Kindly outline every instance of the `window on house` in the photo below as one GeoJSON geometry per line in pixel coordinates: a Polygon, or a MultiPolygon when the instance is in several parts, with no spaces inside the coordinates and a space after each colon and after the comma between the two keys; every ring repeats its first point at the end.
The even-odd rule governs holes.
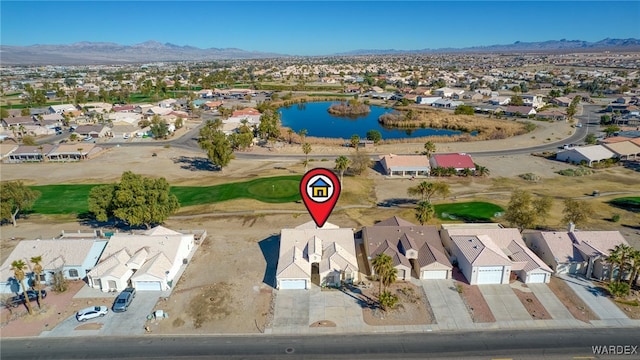
{"type": "Polygon", "coordinates": [[[37,275],[37,280],[41,282],[42,282],[46,281],[46,277],[45,274],[41,274],[37,275]]]}
{"type": "Polygon", "coordinates": [[[78,271],[75,269],[70,269],[69,272],[69,277],[78,277],[78,271]]]}

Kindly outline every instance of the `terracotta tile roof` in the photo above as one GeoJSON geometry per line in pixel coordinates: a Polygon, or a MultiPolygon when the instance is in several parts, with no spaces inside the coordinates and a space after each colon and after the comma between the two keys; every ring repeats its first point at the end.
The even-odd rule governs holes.
{"type": "Polygon", "coordinates": [[[445,168],[452,167],[458,169],[462,169],[466,168],[475,169],[475,165],[470,155],[466,154],[436,154],[432,156],[432,160],[435,167],[441,167],[445,168]]]}

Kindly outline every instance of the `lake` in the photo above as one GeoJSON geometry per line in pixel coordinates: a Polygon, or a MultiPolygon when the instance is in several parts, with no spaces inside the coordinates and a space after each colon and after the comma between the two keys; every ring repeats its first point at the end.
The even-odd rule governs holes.
{"type": "Polygon", "coordinates": [[[333,116],[327,110],[333,102],[307,102],[277,109],[281,116],[282,126],[288,127],[297,132],[302,129],[307,129],[307,136],[350,139],[355,134],[364,139],[368,130],[378,130],[382,135],[382,139],[394,139],[433,136],[448,136],[461,134],[461,131],[446,130],[426,128],[409,129],[393,129],[385,128],[377,121],[380,115],[394,111],[393,109],[370,105],[371,112],[369,114],[353,118],[333,116]]]}

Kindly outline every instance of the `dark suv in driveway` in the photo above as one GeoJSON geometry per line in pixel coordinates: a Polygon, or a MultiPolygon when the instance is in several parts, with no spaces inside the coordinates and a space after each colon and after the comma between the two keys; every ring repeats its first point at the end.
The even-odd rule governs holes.
{"type": "Polygon", "coordinates": [[[121,292],[116,298],[112,307],[112,312],[123,312],[127,310],[131,302],[135,296],[136,292],[135,288],[127,288],[121,292]]]}
{"type": "MultiPolygon", "coordinates": [[[[24,293],[20,293],[19,295],[9,298],[6,303],[13,307],[17,307],[22,304],[24,303],[24,293]]],[[[36,290],[27,290],[27,296],[29,301],[37,301],[38,297],[38,291],[36,290]]],[[[46,298],[47,294],[45,290],[41,290],[41,296],[43,299],[46,298]]]]}

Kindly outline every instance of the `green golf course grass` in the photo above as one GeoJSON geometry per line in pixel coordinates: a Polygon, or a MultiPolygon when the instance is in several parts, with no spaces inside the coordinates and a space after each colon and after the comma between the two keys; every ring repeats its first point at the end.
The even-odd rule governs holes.
{"type": "MultiPolygon", "coordinates": [[[[207,204],[241,198],[253,199],[267,203],[280,203],[293,202],[300,199],[299,186],[301,176],[283,176],[277,177],[262,178],[243,182],[224,184],[212,186],[171,186],[171,193],[175,194],[181,206],[187,206],[207,204]]],[[[31,211],[35,213],[46,214],[80,214],[88,212],[88,205],[87,201],[90,190],[100,184],[76,185],[57,185],[31,186],[31,189],[39,191],[41,195],[34,204],[31,211]]]]}
{"type": "Polygon", "coordinates": [[[497,205],[485,202],[465,202],[461,203],[440,204],[434,205],[435,211],[437,215],[441,220],[450,221],[481,222],[490,222],[504,212],[504,209],[497,205]]]}
{"type": "Polygon", "coordinates": [[[636,212],[640,212],[640,197],[620,197],[622,198],[617,198],[610,201],[610,204],[616,207],[624,209],[629,211],[636,212]]]}

